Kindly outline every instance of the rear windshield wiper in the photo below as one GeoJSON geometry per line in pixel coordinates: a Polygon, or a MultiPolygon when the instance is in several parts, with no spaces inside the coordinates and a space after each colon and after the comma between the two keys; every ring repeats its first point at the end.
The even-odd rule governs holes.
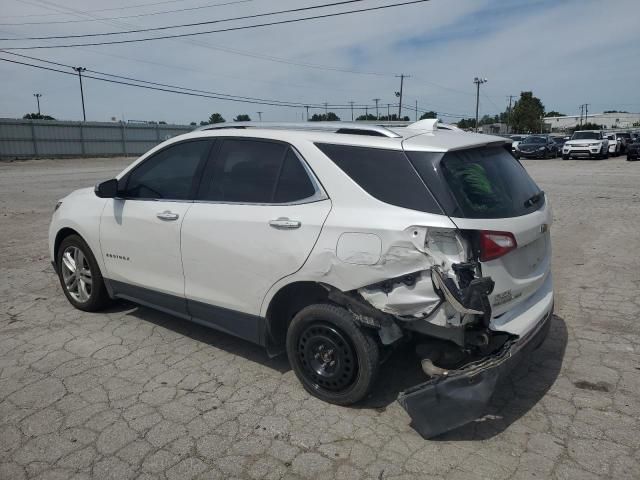
{"type": "Polygon", "coordinates": [[[524,202],[524,206],[528,208],[539,202],[544,196],[544,191],[540,190],[542,191],[540,191],[529,198],[524,202]]]}

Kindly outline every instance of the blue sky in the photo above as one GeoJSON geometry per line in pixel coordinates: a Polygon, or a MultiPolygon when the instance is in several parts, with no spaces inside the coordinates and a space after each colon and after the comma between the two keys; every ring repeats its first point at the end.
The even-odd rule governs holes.
{"type": "MultiPolygon", "coordinates": [[[[295,24],[135,44],[15,52],[70,65],[81,65],[94,70],[191,88],[238,95],[316,104],[371,104],[378,97],[384,112],[388,103],[395,103],[399,72],[411,75],[405,82],[405,103],[440,112],[442,120],[453,121],[459,116],[472,116],[475,106],[474,76],[488,77],[480,98],[480,114],[494,114],[506,108],[507,96],[530,90],[550,109],[574,115],[581,103],[591,103],[590,112],[612,109],[640,111],[640,57],[637,0],[433,0],[422,4],[295,24]]],[[[28,0],[0,0],[2,37],[95,33],[217,19],[325,3],[329,0],[253,0],[217,7],[204,0],[176,0],[150,6],[151,0],[28,0]],[[160,11],[205,6],[201,9],[147,16],[160,11]],[[12,23],[66,21],[75,22],[35,25],[6,25],[12,23]],[[113,20],[113,18],[134,15],[138,17],[113,20]]],[[[132,119],[182,123],[203,120],[215,111],[230,119],[243,112],[255,119],[261,110],[265,120],[300,120],[304,109],[254,105],[156,92],[86,79],[85,88],[87,113],[89,120],[132,119]]],[[[81,119],[78,83],[75,77],[0,62],[0,116],[15,117],[36,109],[33,93],[40,92],[43,111],[61,119],[81,119]]],[[[366,0],[358,4],[328,9],[332,11],[391,3],[395,0],[366,0]]],[[[38,42],[0,42],[0,46],[32,45],[38,42]]],[[[350,119],[349,110],[335,110],[344,119],[350,119]]],[[[1,58],[16,58],[2,52],[1,58]]]]}

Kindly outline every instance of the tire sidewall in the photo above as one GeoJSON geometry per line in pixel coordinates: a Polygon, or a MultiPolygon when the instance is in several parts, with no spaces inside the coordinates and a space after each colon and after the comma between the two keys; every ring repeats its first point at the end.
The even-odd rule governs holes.
{"type": "Polygon", "coordinates": [[[355,403],[365,397],[369,392],[376,378],[379,364],[379,355],[377,344],[372,348],[374,340],[354,322],[351,314],[343,308],[328,304],[316,304],[304,308],[293,319],[287,332],[286,347],[290,364],[296,375],[306,390],[313,395],[327,402],[342,405],[349,405],[355,403]],[[358,371],[355,382],[346,390],[342,392],[333,392],[317,387],[311,379],[307,378],[305,371],[298,358],[297,352],[299,336],[308,328],[317,323],[328,324],[337,329],[346,336],[354,351],[358,365],[358,371]]]}

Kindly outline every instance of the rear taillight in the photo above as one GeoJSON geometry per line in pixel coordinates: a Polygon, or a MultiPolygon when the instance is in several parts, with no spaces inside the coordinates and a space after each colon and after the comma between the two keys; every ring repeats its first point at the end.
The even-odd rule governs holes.
{"type": "Polygon", "coordinates": [[[517,248],[517,243],[513,234],[509,232],[491,231],[480,231],[480,261],[484,262],[496,259],[517,248]]]}

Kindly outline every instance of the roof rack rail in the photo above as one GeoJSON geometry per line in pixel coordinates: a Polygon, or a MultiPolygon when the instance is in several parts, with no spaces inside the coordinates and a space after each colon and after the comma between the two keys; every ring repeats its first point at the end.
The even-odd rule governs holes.
{"type": "Polygon", "coordinates": [[[196,130],[238,129],[257,128],[272,129],[321,131],[337,133],[363,135],[379,136],[391,138],[402,138],[400,135],[383,126],[356,122],[345,122],[338,121],[334,122],[301,122],[297,123],[293,122],[230,122],[205,125],[196,130]]]}

